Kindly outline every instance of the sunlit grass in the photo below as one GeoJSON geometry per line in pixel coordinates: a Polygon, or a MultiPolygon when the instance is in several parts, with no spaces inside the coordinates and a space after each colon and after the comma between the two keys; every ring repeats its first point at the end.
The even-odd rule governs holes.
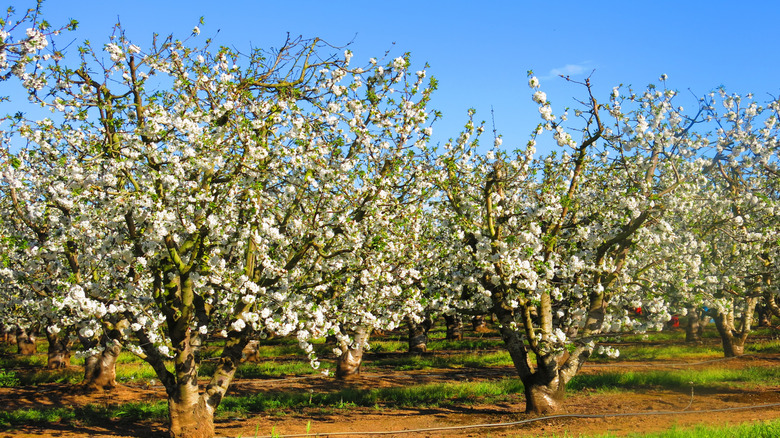
{"type": "Polygon", "coordinates": [[[324,370],[330,368],[325,363],[318,369],[314,369],[308,361],[288,361],[284,362],[266,361],[255,363],[244,363],[240,365],[236,371],[235,377],[247,379],[289,376],[319,374],[324,370]]]}
{"type": "MultiPolygon", "coordinates": [[[[689,360],[700,360],[723,357],[723,352],[719,345],[670,344],[652,345],[633,344],[631,345],[616,345],[620,352],[619,360],[624,361],[672,360],[676,361],[689,360]]],[[[613,361],[610,359],[593,355],[593,361],[613,361]]]]}
{"type": "Polygon", "coordinates": [[[44,368],[47,364],[47,355],[38,353],[30,356],[12,355],[0,357],[0,368],[12,369],[17,368],[44,368]]]}
{"type": "Polygon", "coordinates": [[[271,392],[242,397],[229,396],[224,399],[217,412],[224,416],[243,416],[255,413],[287,409],[298,409],[306,407],[313,407],[339,409],[357,406],[365,407],[380,406],[388,407],[429,406],[438,406],[444,404],[495,403],[517,398],[522,392],[522,384],[517,379],[503,379],[489,382],[455,382],[388,388],[364,389],[346,388],[338,391],[326,393],[314,392],[271,392]]]}
{"type": "Polygon", "coordinates": [[[82,381],[84,373],[83,370],[76,368],[70,368],[66,369],[59,369],[55,370],[37,369],[30,371],[18,371],[17,374],[21,385],[36,385],[46,383],[53,383],[76,384],[82,381]]]}
{"type": "Polygon", "coordinates": [[[364,366],[371,368],[392,368],[400,371],[411,370],[421,370],[439,368],[455,368],[470,367],[479,368],[495,366],[511,366],[512,362],[508,352],[504,351],[494,351],[496,352],[478,353],[470,353],[439,355],[434,354],[418,355],[401,355],[376,359],[367,362],[364,366]]]}
{"type": "MultiPolygon", "coordinates": [[[[694,427],[688,428],[676,426],[666,431],[649,433],[635,433],[627,435],[620,435],[629,438],[775,438],[780,436],[780,420],[767,421],[754,423],[745,423],[737,425],[708,426],[702,425],[698,425],[694,427]]],[[[617,436],[613,434],[585,435],[575,435],[567,433],[563,435],[552,435],[548,438],[612,438],[617,436]]]]}
{"type": "Polygon", "coordinates": [[[117,405],[103,405],[91,404],[81,407],[67,407],[36,409],[21,409],[8,412],[0,410],[0,426],[7,427],[34,424],[59,423],[72,423],[76,422],[88,424],[102,424],[107,421],[116,420],[136,421],[149,420],[164,421],[168,415],[167,402],[160,401],[151,403],[144,402],[136,403],[128,403],[117,405]]]}
{"type": "Polygon", "coordinates": [[[780,368],[750,367],[742,369],[726,369],[712,367],[703,369],[670,370],[622,371],[618,370],[587,375],[579,374],[566,386],[570,390],[576,391],[586,389],[591,389],[605,391],[615,391],[653,388],[680,389],[701,387],[731,389],[759,385],[780,385],[780,368]]]}
{"type": "Polygon", "coordinates": [[[370,342],[371,347],[370,351],[375,353],[384,352],[403,352],[408,351],[408,342],[397,340],[385,339],[380,340],[374,340],[370,342]]]}

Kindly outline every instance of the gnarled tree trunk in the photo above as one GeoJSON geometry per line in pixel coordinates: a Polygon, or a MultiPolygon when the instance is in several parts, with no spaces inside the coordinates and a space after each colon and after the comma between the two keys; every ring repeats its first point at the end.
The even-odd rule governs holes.
{"type": "MultiPolygon", "coordinates": [[[[526,412],[536,414],[549,414],[561,411],[566,385],[577,373],[593,352],[595,343],[585,338],[573,345],[571,350],[551,350],[544,353],[537,352],[534,364],[529,353],[533,346],[526,345],[523,334],[529,339],[533,339],[528,327],[517,328],[514,312],[496,304],[493,309],[497,320],[498,328],[518,375],[523,383],[526,400],[526,412]]],[[[586,323],[585,330],[590,330],[594,327],[600,327],[603,320],[599,311],[592,311],[586,323]]],[[[602,308],[603,301],[594,300],[594,308],[602,308]]],[[[530,313],[527,309],[519,309],[528,321],[530,313]]],[[[542,304],[549,303],[549,295],[542,295],[542,304]]],[[[548,323],[551,319],[551,313],[547,312],[548,323]]]]}
{"type": "Polygon", "coordinates": [[[28,356],[32,355],[36,353],[36,339],[34,335],[28,332],[24,327],[18,326],[16,330],[16,338],[17,350],[18,354],[28,356]]]}
{"type": "Polygon", "coordinates": [[[743,355],[746,341],[751,330],[753,315],[757,301],[757,297],[748,297],[745,302],[745,307],[739,320],[735,317],[733,309],[726,311],[718,311],[714,318],[716,326],[722,341],[724,357],[734,357],[743,355]]]}
{"type": "Polygon", "coordinates": [[[463,339],[463,330],[462,319],[461,315],[457,314],[450,315],[444,315],[446,326],[446,340],[455,340],[459,341],[463,339]]]}
{"type": "Polygon", "coordinates": [[[484,315],[478,315],[473,317],[472,322],[473,331],[476,333],[486,333],[490,331],[488,327],[484,315]]]}
{"type": "Polygon", "coordinates": [[[214,436],[215,432],[213,414],[214,409],[207,403],[206,398],[201,396],[198,391],[197,382],[193,385],[180,385],[172,396],[168,397],[170,429],[169,431],[172,438],[209,438],[214,436]]]}
{"type": "Polygon", "coordinates": [[[102,347],[101,351],[86,357],[84,367],[84,377],[82,385],[86,390],[109,390],[116,387],[116,364],[118,357],[121,352],[121,344],[104,336],[100,338],[85,338],[79,335],[79,339],[85,349],[92,349],[99,345],[102,347]]]}
{"type": "Polygon", "coordinates": [[[347,345],[344,342],[340,347],[342,354],[337,360],[335,378],[342,380],[350,376],[358,375],[360,371],[360,365],[362,364],[363,352],[363,345],[368,342],[370,334],[370,330],[363,327],[358,327],[354,332],[353,337],[353,341],[351,345],[347,345]]]}
{"type": "Polygon", "coordinates": [[[561,410],[565,394],[565,383],[562,378],[556,374],[552,376],[547,376],[538,371],[522,379],[524,387],[524,393],[526,401],[526,413],[531,413],[540,415],[558,412],[561,410]]]}
{"type": "Polygon", "coordinates": [[[67,336],[61,336],[58,334],[54,334],[46,330],[46,334],[49,346],[48,349],[47,369],[54,369],[67,368],[70,363],[72,343],[67,336]]]}
{"type": "Polygon", "coordinates": [[[414,320],[410,318],[407,320],[409,331],[408,344],[409,352],[414,353],[425,353],[427,350],[427,344],[429,340],[428,334],[434,322],[427,316],[417,324],[414,320]]]}
{"type": "Polygon", "coordinates": [[[0,323],[0,329],[2,332],[2,339],[4,343],[11,345],[16,345],[16,338],[14,333],[15,331],[13,326],[5,326],[0,323]]]}
{"type": "Polygon", "coordinates": [[[701,309],[690,307],[687,314],[687,323],[685,329],[686,333],[686,337],[685,341],[688,343],[702,343],[702,337],[704,329],[711,317],[701,309]]]}
{"type": "Polygon", "coordinates": [[[259,340],[250,340],[247,344],[242,351],[242,362],[260,362],[259,349],[259,340]]]}
{"type": "Polygon", "coordinates": [[[760,304],[756,306],[756,311],[758,318],[758,327],[771,327],[771,321],[772,313],[770,308],[768,304],[760,304]]]}
{"type": "Polygon", "coordinates": [[[230,334],[209,384],[201,391],[198,384],[200,337],[189,332],[180,333],[180,342],[173,341],[176,353],[174,360],[174,374],[168,371],[163,360],[156,352],[152,352],[150,362],[166,388],[168,394],[169,416],[169,433],[172,438],[208,438],[214,436],[214,413],[223,398],[239,364],[242,359],[242,352],[248,343],[246,338],[238,337],[236,331],[230,334]]]}

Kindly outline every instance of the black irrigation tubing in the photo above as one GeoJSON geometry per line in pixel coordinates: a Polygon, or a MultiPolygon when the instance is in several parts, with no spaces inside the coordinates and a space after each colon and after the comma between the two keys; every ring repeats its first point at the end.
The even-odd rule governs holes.
{"type": "Polygon", "coordinates": [[[273,438],[281,436],[288,438],[346,436],[373,436],[418,433],[424,433],[445,431],[475,429],[498,428],[520,425],[540,421],[571,418],[585,419],[590,418],[601,419],[608,418],[638,416],[652,416],[711,413],[780,407],[780,403],[767,404],[692,411],[685,410],[679,411],[654,411],[623,413],[591,414],[562,414],[533,418],[514,422],[494,423],[427,428],[385,431],[341,432],[316,433],[312,432],[304,434],[274,435],[258,436],[254,438],[273,438]]]}

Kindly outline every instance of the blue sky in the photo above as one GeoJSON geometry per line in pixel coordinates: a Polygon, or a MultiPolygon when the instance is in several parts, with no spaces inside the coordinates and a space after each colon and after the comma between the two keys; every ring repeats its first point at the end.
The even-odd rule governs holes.
{"type": "Polygon", "coordinates": [[[66,38],[89,39],[97,47],[105,43],[118,17],[134,44],[147,47],[153,32],[185,38],[202,15],[206,20],[200,37],[215,36],[216,43],[246,50],[250,47],[279,47],[287,34],[322,38],[337,47],[352,42],[353,63],[361,64],[390,50],[390,57],[411,51],[414,70],[429,62],[428,73],[438,78],[440,86],[430,106],[444,112],[444,119],[434,126],[434,138],[438,143],[457,135],[470,107],[477,108],[477,119],[490,121],[493,106],[496,128],[504,137],[504,147],[511,149],[524,144],[540,119],[527,85],[526,70],[535,71],[557,114],[563,106],[575,106],[574,98],[584,98],[583,89],[555,76],[560,72],[580,80],[591,74],[598,96],[604,101],[612,87],[622,83],[639,89],[667,74],[667,85],[690,97],[688,106],[694,105],[693,95],[700,96],[722,85],[730,92],[753,93],[760,98],[780,94],[780,47],[777,43],[780,1],[630,1],[414,1],[249,1],[49,0],[44,3],[44,15],[54,26],[72,17],[80,21],[79,30],[66,38]]]}

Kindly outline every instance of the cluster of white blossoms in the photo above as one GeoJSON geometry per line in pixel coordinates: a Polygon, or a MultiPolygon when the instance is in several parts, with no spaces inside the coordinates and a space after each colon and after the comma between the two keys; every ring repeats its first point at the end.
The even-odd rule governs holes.
{"type": "MultiPolygon", "coordinates": [[[[108,109],[119,123],[111,128],[91,118],[19,123],[18,129],[36,152],[20,151],[13,166],[9,155],[2,170],[7,189],[15,189],[14,196],[5,196],[4,217],[24,215],[25,221],[13,233],[25,242],[38,242],[37,251],[14,252],[7,276],[38,282],[56,299],[55,313],[72,315],[74,321],[91,321],[80,328],[84,335],[96,335],[103,324],[120,327],[121,343],[148,360],[180,354],[181,339],[217,333],[237,340],[274,334],[295,335],[314,366],[319,364],[310,341],[330,334],[349,337],[353,328],[392,329],[420,311],[421,257],[409,257],[417,250],[426,193],[430,187],[418,160],[431,133],[426,106],[433,87],[424,83],[425,71],[409,72],[409,59],[400,56],[383,65],[374,60],[371,67],[350,69],[350,51],[342,61],[324,62],[307,84],[287,91],[269,86],[255,76],[262,63],[241,67],[242,55],[230,52],[190,51],[174,44],[159,52],[145,55],[131,42],[118,38],[103,47],[112,61],[105,68],[111,84],[119,83],[138,94],[108,109]],[[171,89],[146,91],[146,79],[156,74],[170,77],[171,89]],[[35,233],[56,225],[57,233],[35,233]]],[[[58,86],[52,94],[53,110],[68,114],[101,101],[105,89],[62,70],[54,70],[58,86]]],[[[287,66],[270,65],[269,78],[285,83],[287,66]]],[[[7,291],[22,289],[18,280],[8,284],[7,291]]]]}
{"type": "MultiPolygon", "coordinates": [[[[557,119],[536,77],[529,77],[533,101],[538,104],[542,120],[526,149],[513,154],[494,150],[480,156],[472,136],[479,131],[470,122],[456,143],[448,144],[432,169],[432,179],[440,191],[434,208],[443,242],[433,268],[436,291],[450,291],[449,307],[495,312],[505,328],[511,328],[537,356],[558,354],[563,346],[592,351],[598,335],[661,329],[675,314],[685,314],[689,305],[744,312],[744,293],[735,301],[722,298],[749,289],[744,280],[769,273],[765,266],[777,264],[776,250],[769,249],[778,237],[777,221],[770,218],[779,204],[768,195],[777,183],[776,101],[763,107],[734,97],[724,97],[727,112],[721,117],[711,108],[695,117],[683,115],[683,107],[672,104],[677,93],[652,87],[643,93],[613,89],[609,105],[587,107],[574,113],[590,113],[591,121],[576,140],[566,126],[565,116],[557,119]],[[536,137],[548,129],[563,151],[554,157],[535,157],[536,137]],[[730,173],[753,176],[736,198],[724,190],[735,185],[718,177],[730,173]],[[722,127],[713,135],[691,128],[717,119],[722,127]],[[729,170],[706,173],[726,161],[729,170]],[[602,121],[606,113],[614,119],[611,126],[602,121]],[[497,314],[512,308],[505,320],[497,314]],[[712,155],[730,153],[724,161],[712,155]],[[702,241],[701,236],[710,236],[711,242],[702,241]]],[[[607,348],[598,352],[616,357],[615,349],[607,348]]]]}

